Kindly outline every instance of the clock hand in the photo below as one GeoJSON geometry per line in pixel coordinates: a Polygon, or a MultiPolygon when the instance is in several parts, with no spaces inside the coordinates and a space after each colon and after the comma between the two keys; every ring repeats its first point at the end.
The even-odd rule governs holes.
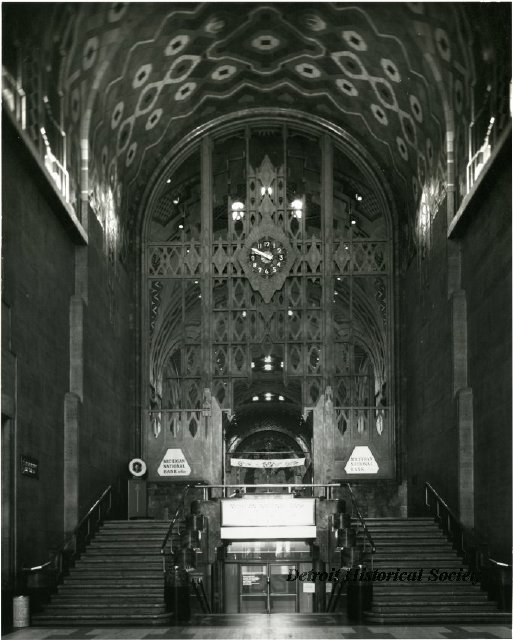
{"type": "Polygon", "coordinates": [[[260,250],[256,248],[252,248],[251,251],[260,255],[270,261],[273,257],[272,253],[267,253],[260,250]]]}

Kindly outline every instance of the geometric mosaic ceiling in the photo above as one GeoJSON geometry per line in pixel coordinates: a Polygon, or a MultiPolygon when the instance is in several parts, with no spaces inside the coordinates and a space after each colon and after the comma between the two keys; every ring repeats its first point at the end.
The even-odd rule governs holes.
{"type": "MultiPolygon", "coordinates": [[[[29,9],[11,24],[15,38],[27,39],[45,66],[45,85],[61,91],[60,115],[77,165],[87,140],[89,191],[99,202],[108,189],[123,223],[128,226],[136,217],[143,190],[170,149],[194,128],[225,114],[257,107],[295,109],[330,121],[353,136],[372,156],[392,190],[399,214],[414,214],[423,188],[429,182],[441,198],[447,170],[446,135],[451,128],[459,139],[470,121],[477,76],[494,72],[493,38],[499,51],[503,44],[494,31],[502,16],[496,5],[409,3],[395,4],[266,3],[50,4],[29,9]]],[[[464,154],[464,139],[457,151],[464,154]]]]}

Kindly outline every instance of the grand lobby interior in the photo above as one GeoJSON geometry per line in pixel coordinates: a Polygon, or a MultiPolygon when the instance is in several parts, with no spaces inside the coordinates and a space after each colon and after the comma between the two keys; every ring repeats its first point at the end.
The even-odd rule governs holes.
{"type": "Polygon", "coordinates": [[[511,394],[511,4],[500,3],[229,3],[26,3],[4,2],[2,37],[2,632],[15,640],[217,638],[511,638],[511,394]]]}

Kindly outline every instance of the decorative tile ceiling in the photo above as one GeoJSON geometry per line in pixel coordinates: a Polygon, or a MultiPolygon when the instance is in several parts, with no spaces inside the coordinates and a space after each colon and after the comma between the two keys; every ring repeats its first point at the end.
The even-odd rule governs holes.
{"type": "Polygon", "coordinates": [[[93,206],[99,209],[107,202],[113,204],[124,228],[129,228],[138,215],[143,192],[162,160],[187,132],[221,115],[256,107],[289,108],[328,120],[344,129],[369,151],[391,187],[399,214],[415,214],[423,188],[429,183],[435,206],[443,198],[447,174],[446,133],[460,122],[470,123],[477,64],[493,70],[493,58],[489,54],[486,67],[483,40],[490,37],[490,29],[471,21],[483,14],[469,3],[346,4],[342,3],[213,3],[138,3],[45,5],[46,43],[42,43],[48,87],[57,80],[63,96],[62,117],[75,163],[80,166],[81,140],[88,139],[89,185],[93,206]]]}

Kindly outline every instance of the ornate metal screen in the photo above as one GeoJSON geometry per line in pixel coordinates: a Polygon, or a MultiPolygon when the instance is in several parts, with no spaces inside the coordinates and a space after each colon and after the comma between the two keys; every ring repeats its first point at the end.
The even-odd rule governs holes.
{"type": "Polygon", "coordinates": [[[204,390],[208,388],[223,410],[229,413],[242,403],[273,398],[297,403],[305,414],[330,387],[332,391],[336,431],[335,458],[345,459],[350,443],[382,439],[390,459],[393,441],[389,398],[391,375],[390,343],[391,290],[390,247],[391,230],[377,198],[361,173],[329,137],[280,126],[255,127],[207,140],[170,176],[154,206],[147,230],[145,265],[147,288],[147,433],[156,439],[162,430],[188,429],[193,438],[200,427],[204,390]]]}

